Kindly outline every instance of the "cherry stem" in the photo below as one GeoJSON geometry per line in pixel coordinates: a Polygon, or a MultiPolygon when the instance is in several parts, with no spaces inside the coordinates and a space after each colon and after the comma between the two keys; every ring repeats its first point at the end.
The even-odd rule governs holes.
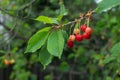
{"type": "Polygon", "coordinates": [[[62,25],[64,26],[69,25],[75,23],[77,21],[73,21],[69,22],[65,24],[62,25]]]}
{"type": "Polygon", "coordinates": [[[89,24],[90,18],[87,18],[87,27],[89,27],[89,24]]]}

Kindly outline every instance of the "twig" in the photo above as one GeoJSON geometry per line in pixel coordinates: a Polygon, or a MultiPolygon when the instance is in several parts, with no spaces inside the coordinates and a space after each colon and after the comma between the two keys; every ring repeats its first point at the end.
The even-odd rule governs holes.
{"type": "Polygon", "coordinates": [[[19,10],[22,10],[28,7],[36,1],[37,0],[33,0],[28,3],[22,6],[19,10]]]}
{"type": "Polygon", "coordinates": [[[3,13],[7,14],[12,17],[16,17],[8,12],[6,11],[8,10],[2,9],[0,6],[0,11],[5,12],[3,13]]]}
{"type": "Polygon", "coordinates": [[[6,26],[6,25],[1,22],[0,21],[0,26],[1,24],[4,28],[6,30],[12,35],[16,34],[15,37],[26,41],[27,40],[29,39],[25,37],[23,37],[23,36],[18,34],[13,30],[12,30],[6,26]]]}
{"type": "MultiPolygon", "coordinates": [[[[28,7],[36,1],[37,0],[33,0],[28,3],[24,5],[20,8],[18,10],[14,10],[17,11],[22,10],[28,7]]],[[[16,16],[11,14],[7,11],[10,11],[8,10],[3,9],[0,5],[0,11],[1,11],[7,14],[12,17],[16,17],[16,16]]],[[[19,18],[18,15],[17,18],[19,18]]]]}

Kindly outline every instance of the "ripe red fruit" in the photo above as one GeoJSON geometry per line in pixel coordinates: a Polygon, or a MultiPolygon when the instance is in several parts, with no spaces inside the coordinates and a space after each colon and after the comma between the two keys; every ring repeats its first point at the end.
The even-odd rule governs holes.
{"type": "Polygon", "coordinates": [[[85,31],[87,27],[86,25],[81,25],[80,30],[84,32],[85,32],[85,31]]]}
{"type": "Polygon", "coordinates": [[[86,39],[90,39],[91,38],[91,34],[90,33],[86,33],[86,31],[83,35],[83,38],[86,39]]]}
{"type": "Polygon", "coordinates": [[[85,33],[87,33],[91,34],[92,33],[92,29],[89,27],[87,27],[85,31],[85,33]]]}
{"type": "Polygon", "coordinates": [[[80,33],[80,30],[77,28],[75,28],[73,32],[75,35],[80,33]]]}
{"type": "Polygon", "coordinates": [[[10,65],[10,64],[9,60],[5,59],[4,62],[6,65],[10,65]]]}
{"type": "Polygon", "coordinates": [[[83,37],[81,34],[77,34],[75,38],[77,42],[78,40],[78,42],[82,41],[83,37]]]}
{"type": "Polygon", "coordinates": [[[70,35],[69,38],[70,41],[74,41],[75,39],[75,35],[70,35]]]}
{"type": "Polygon", "coordinates": [[[68,40],[67,43],[68,48],[72,48],[74,44],[74,42],[70,40],[68,40]]]}

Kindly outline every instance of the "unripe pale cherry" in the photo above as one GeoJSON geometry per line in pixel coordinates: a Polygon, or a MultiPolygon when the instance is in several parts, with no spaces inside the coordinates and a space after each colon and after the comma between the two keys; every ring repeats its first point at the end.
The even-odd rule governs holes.
{"type": "Polygon", "coordinates": [[[80,30],[77,28],[75,28],[73,32],[75,35],[80,33],[80,30]]]}
{"type": "Polygon", "coordinates": [[[70,35],[69,38],[70,41],[74,41],[75,39],[75,35],[70,35]]]}
{"type": "Polygon", "coordinates": [[[85,32],[85,31],[87,27],[85,24],[83,25],[81,25],[80,28],[81,31],[85,32]]]}
{"type": "Polygon", "coordinates": [[[86,39],[90,39],[91,37],[91,33],[86,33],[86,31],[83,35],[83,38],[86,39]]]}
{"type": "Polygon", "coordinates": [[[14,58],[13,60],[12,58],[10,61],[11,64],[14,64],[15,62],[14,58]]]}
{"type": "Polygon", "coordinates": [[[82,41],[83,37],[81,34],[77,34],[75,38],[75,40],[79,42],[82,41]]]}
{"type": "Polygon", "coordinates": [[[68,48],[72,48],[74,44],[74,42],[70,40],[68,40],[67,43],[68,48]]]}
{"type": "Polygon", "coordinates": [[[92,33],[92,29],[89,27],[87,27],[85,31],[85,33],[91,34],[92,33]]]}

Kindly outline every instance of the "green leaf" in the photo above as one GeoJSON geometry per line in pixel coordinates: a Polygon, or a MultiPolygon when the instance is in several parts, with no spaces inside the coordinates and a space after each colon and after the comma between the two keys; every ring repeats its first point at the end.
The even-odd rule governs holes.
{"type": "Polygon", "coordinates": [[[40,30],[32,36],[28,42],[28,45],[26,50],[25,53],[28,52],[34,52],[42,47],[47,39],[48,35],[48,31],[52,28],[51,27],[48,27],[44,28],[40,30]]]}
{"type": "Polygon", "coordinates": [[[116,43],[110,50],[110,51],[112,54],[112,56],[116,56],[120,55],[120,42],[116,43]]]}
{"type": "Polygon", "coordinates": [[[60,15],[64,15],[62,16],[67,15],[67,12],[63,3],[62,5],[61,3],[60,8],[60,15]]]}
{"type": "Polygon", "coordinates": [[[120,56],[120,42],[116,43],[110,50],[111,54],[112,55],[103,60],[103,63],[106,64],[110,62],[111,61],[119,59],[116,57],[120,56]]]}
{"type": "Polygon", "coordinates": [[[35,19],[35,20],[45,23],[54,24],[52,23],[57,24],[58,24],[57,19],[58,18],[52,18],[45,16],[40,16],[35,19]]]}
{"type": "Polygon", "coordinates": [[[97,9],[96,7],[96,12],[99,12],[100,13],[104,11],[105,10],[107,10],[119,5],[120,5],[120,0],[104,0],[99,3],[97,9]]]}
{"type": "Polygon", "coordinates": [[[63,15],[60,15],[57,17],[59,21],[61,21],[63,17],[63,15]]]}
{"type": "Polygon", "coordinates": [[[65,40],[65,42],[67,42],[68,36],[67,32],[64,30],[62,30],[63,36],[65,40]]]}
{"type": "Polygon", "coordinates": [[[116,57],[112,56],[109,57],[104,59],[103,62],[105,64],[106,64],[116,59],[116,57]]]}
{"type": "Polygon", "coordinates": [[[93,57],[94,59],[99,60],[103,58],[105,56],[102,54],[94,54],[93,57]]]}
{"type": "Polygon", "coordinates": [[[59,67],[60,71],[67,72],[71,69],[70,68],[67,62],[62,62],[59,67]]]}
{"type": "Polygon", "coordinates": [[[52,74],[45,75],[44,80],[53,80],[53,74],[51,73],[52,74]]]}
{"type": "Polygon", "coordinates": [[[46,47],[43,47],[40,52],[39,55],[39,59],[41,63],[44,67],[45,69],[47,65],[51,63],[52,59],[52,56],[48,51],[46,47]]]}
{"type": "Polygon", "coordinates": [[[112,80],[112,79],[109,75],[108,77],[107,75],[106,80],[112,80]]]}
{"type": "Polygon", "coordinates": [[[61,3],[60,6],[60,15],[58,16],[58,20],[61,21],[63,17],[63,16],[67,15],[67,12],[63,3],[61,3]]]}
{"type": "Polygon", "coordinates": [[[64,46],[64,38],[61,30],[55,30],[57,31],[53,31],[50,35],[48,39],[47,46],[47,48],[51,55],[61,58],[62,53],[64,46]]]}

